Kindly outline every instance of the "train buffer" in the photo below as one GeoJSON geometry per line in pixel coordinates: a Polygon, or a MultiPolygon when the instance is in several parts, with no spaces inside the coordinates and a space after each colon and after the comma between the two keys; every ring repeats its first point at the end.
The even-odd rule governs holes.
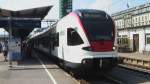
{"type": "Polygon", "coordinates": [[[150,54],[135,53],[119,53],[120,64],[127,65],[139,68],[143,69],[150,70],[150,54]]]}

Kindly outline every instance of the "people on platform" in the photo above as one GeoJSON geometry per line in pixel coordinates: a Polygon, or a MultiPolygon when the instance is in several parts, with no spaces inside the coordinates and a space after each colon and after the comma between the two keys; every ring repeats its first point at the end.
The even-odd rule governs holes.
{"type": "Polygon", "coordinates": [[[0,53],[2,53],[2,43],[0,41],[0,53]]]}
{"type": "Polygon", "coordinates": [[[7,40],[1,43],[2,47],[2,51],[4,56],[4,61],[7,61],[8,47],[8,41],[7,40]]]}

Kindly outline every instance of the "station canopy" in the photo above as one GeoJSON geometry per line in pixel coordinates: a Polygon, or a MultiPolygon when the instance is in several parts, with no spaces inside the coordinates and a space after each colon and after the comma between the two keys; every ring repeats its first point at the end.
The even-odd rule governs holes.
{"type": "Polygon", "coordinates": [[[9,32],[9,28],[13,29],[12,30],[12,35],[15,37],[21,37],[23,39],[35,28],[40,28],[41,26],[41,21],[47,14],[52,7],[53,6],[43,6],[45,7],[40,7],[28,9],[15,11],[3,9],[0,9],[0,27],[5,29],[5,30],[9,32]]]}

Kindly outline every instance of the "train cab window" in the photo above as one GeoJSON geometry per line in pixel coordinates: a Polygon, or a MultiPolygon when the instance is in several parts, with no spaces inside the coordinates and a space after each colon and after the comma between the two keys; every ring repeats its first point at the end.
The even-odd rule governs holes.
{"type": "Polygon", "coordinates": [[[72,46],[77,45],[83,44],[83,41],[78,33],[75,29],[69,28],[67,30],[67,44],[72,46]]]}

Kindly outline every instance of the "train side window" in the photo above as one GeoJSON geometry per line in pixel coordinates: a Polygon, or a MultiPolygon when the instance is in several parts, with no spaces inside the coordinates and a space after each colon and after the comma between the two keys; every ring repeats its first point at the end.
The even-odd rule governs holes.
{"type": "Polygon", "coordinates": [[[55,36],[54,38],[55,35],[54,34],[50,34],[50,38],[51,42],[50,40],[51,49],[54,50],[55,45],[54,40],[55,42],[55,36]]]}
{"type": "Polygon", "coordinates": [[[78,33],[75,29],[69,28],[67,30],[67,45],[69,45],[73,46],[83,44],[83,41],[78,33]]]}
{"type": "Polygon", "coordinates": [[[56,33],[54,37],[54,46],[59,46],[59,33],[56,33]]]}

